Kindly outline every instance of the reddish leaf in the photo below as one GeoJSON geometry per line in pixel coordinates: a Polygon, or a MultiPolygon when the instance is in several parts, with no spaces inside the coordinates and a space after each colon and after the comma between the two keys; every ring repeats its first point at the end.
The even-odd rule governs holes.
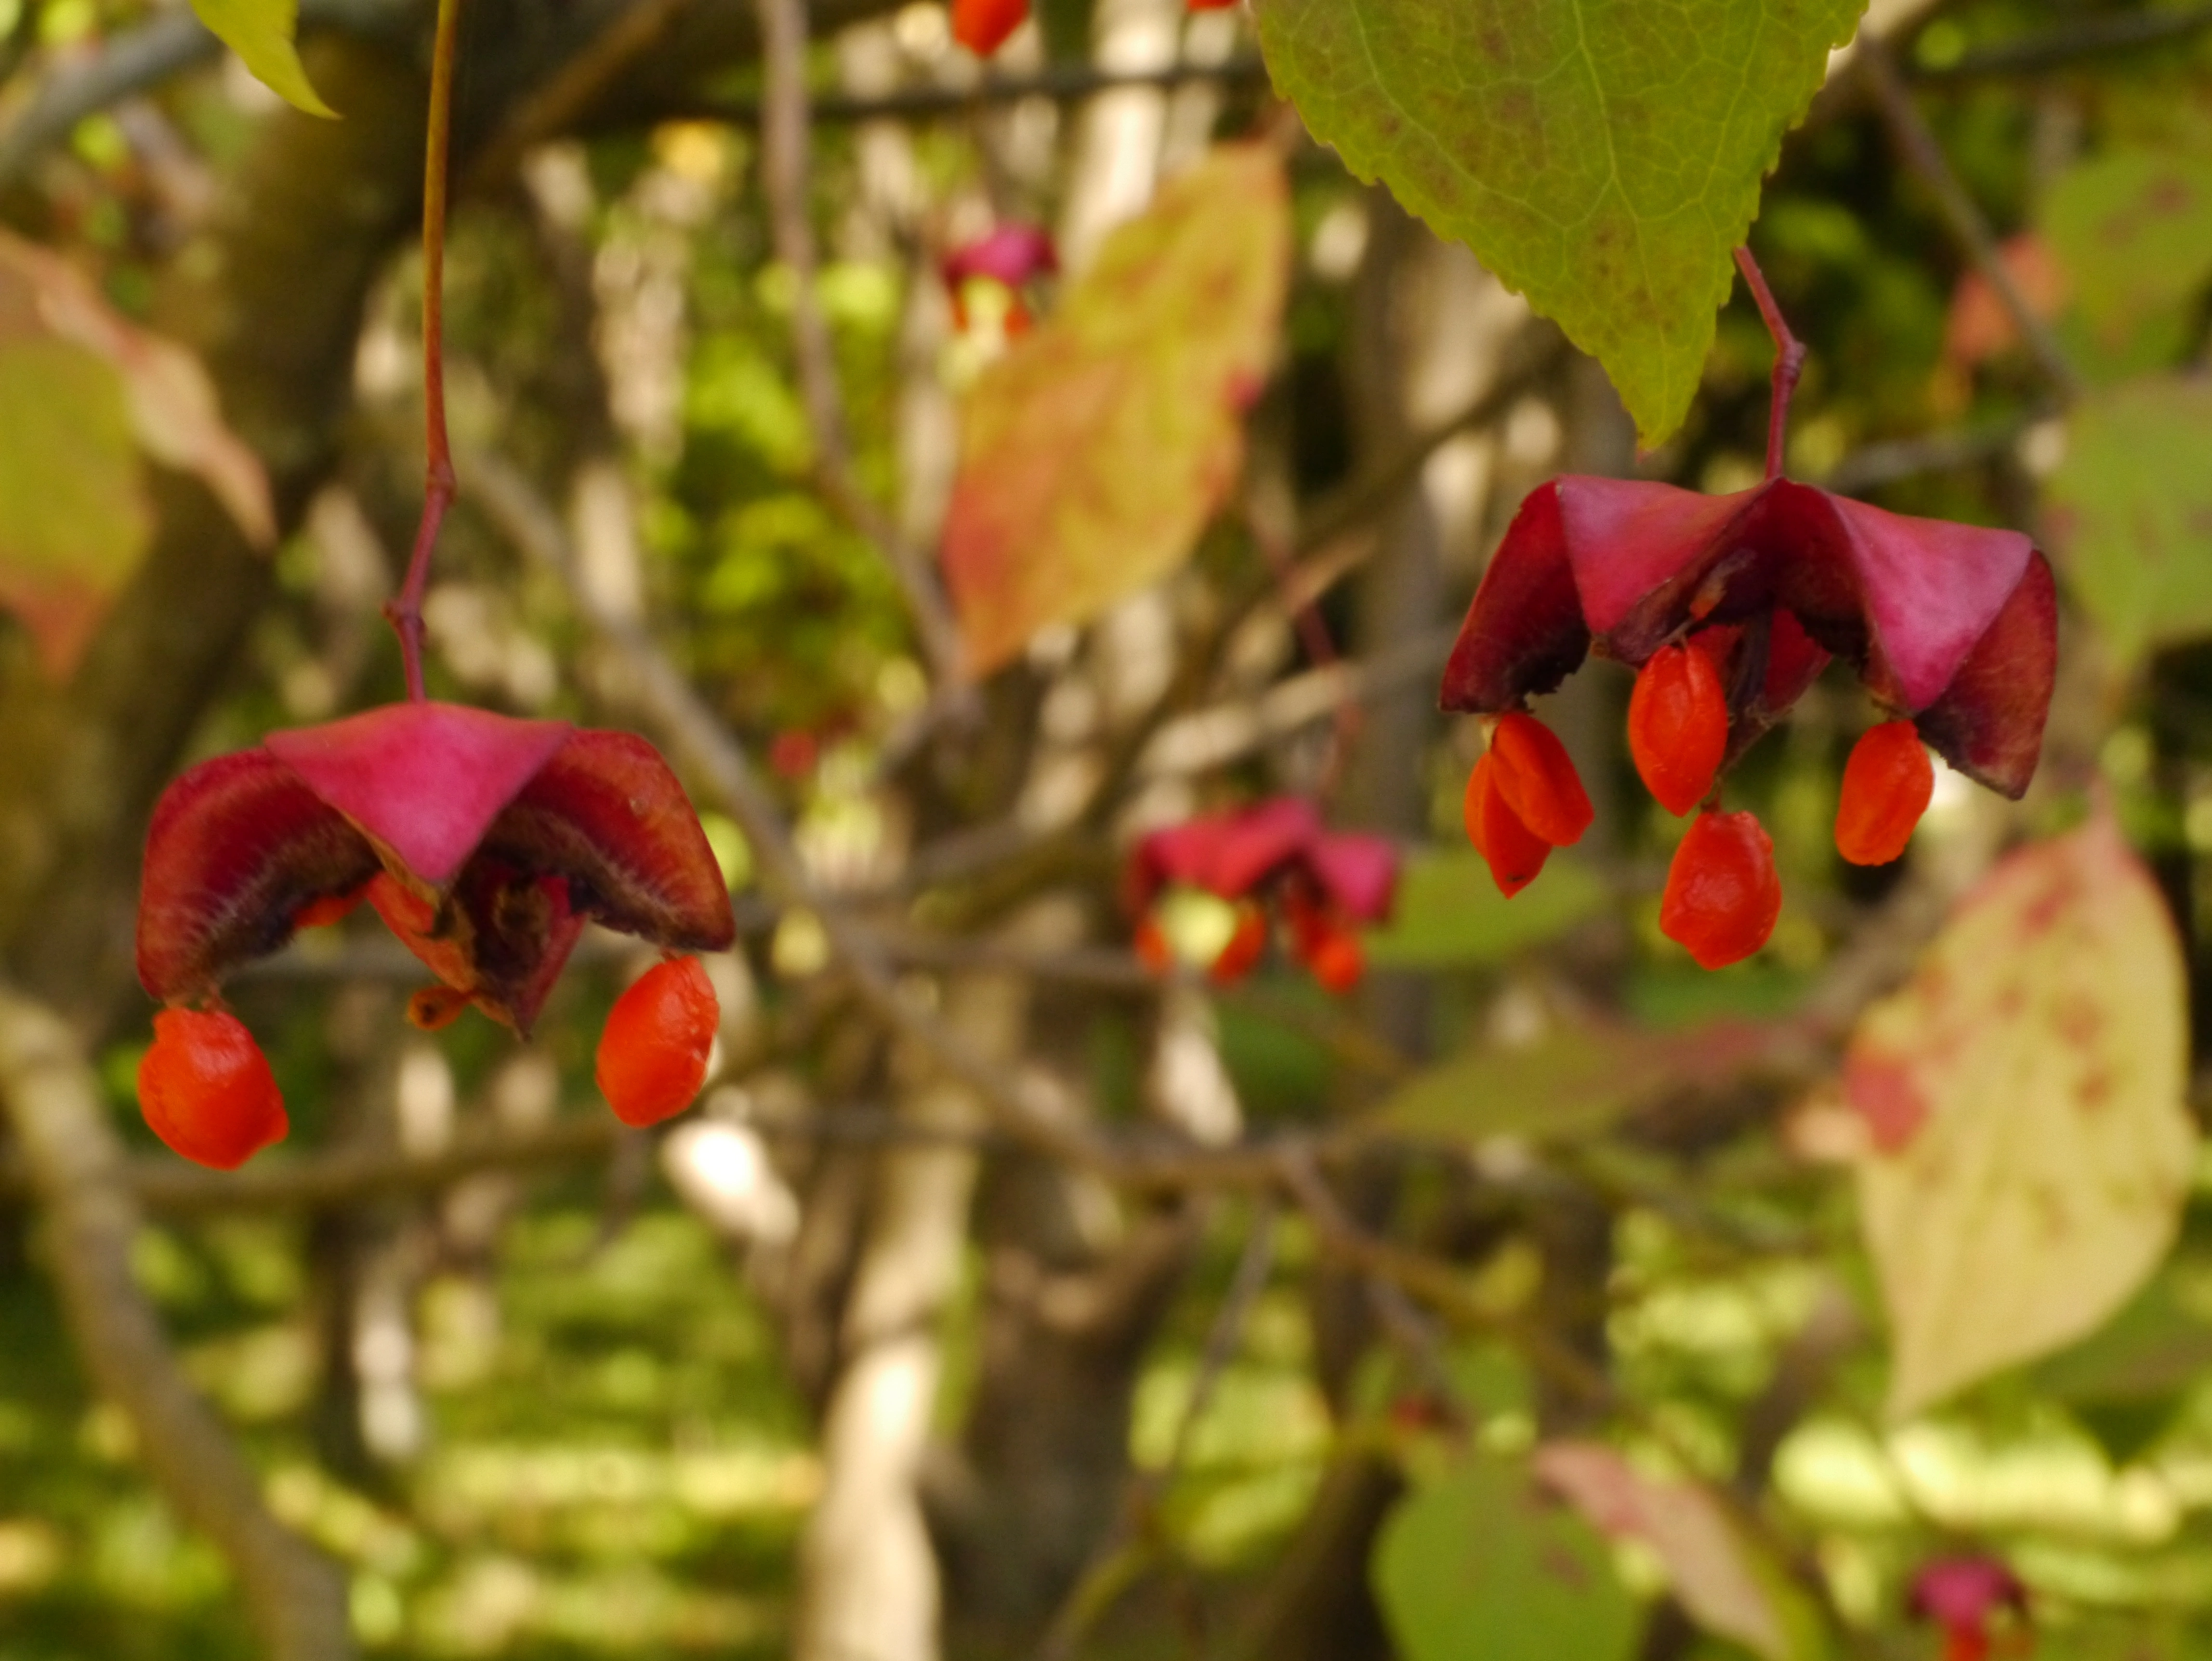
{"type": "MultiPolygon", "coordinates": [[[[1960,277],[1948,312],[1942,350],[1944,361],[1961,368],[1978,364],[2018,345],[2020,334],[2010,308],[1979,270],[1969,270],[1960,277]]],[[[2069,284],[2048,242],[2031,231],[2008,239],[1998,248],[2000,262],[2019,296],[2035,316],[2046,321],[2057,317],[2066,303],[2069,284]]]]}
{"type": "Polygon", "coordinates": [[[1638,1541],[1657,1555],[1680,1603],[1699,1625],[1773,1661],[1788,1661],[1792,1651],[1788,1628],[1749,1547],[1711,1494],[1694,1482],[1659,1481],[1642,1475],[1610,1447],[1590,1442],[1554,1442],[1537,1449],[1531,1462],[1536,1475],[1565,1498],[1591,1524],[1611,1538],[1638,1541]]]}
{"type": "Polygon", "coordinates": [[[965,400],[962,458],[943,534],[942,561],[975,672],[985,673],[1012,659],[1042,626],[1085,620],[1170,572],[1184,560],[1242,465],[1241,415],[1266,379],[1289,269],[1289,216],[1280,161],[1267,144],[1224,145],[1164,187],[1151,210],[1109,236],[1091,268],[1065,289],[1057,312],[985,371],[965,400]]]}

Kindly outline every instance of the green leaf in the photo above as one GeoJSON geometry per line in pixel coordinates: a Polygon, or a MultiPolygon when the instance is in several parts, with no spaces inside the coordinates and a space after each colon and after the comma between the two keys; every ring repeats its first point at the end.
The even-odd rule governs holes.
{"type": "Polygon", "coordinates": [[[1554,857],[1546,868],[1545,879],[1510,900],[1499,893],[1485,861],[1470,849],[1425,853],[1409,861],[1402,873],[1391,923],[1364,939],[1367,960],[1378,968],[1449,968],[1498,963],[1558,936],[1604,910],[1610,896],[1601,879],[1571,858],[1554,857]]]}
{"type": "Polygon", "coordinates": [[[58,681],[70,672],[109,599],[136,562],[151,527],[123,388],[110,367],[91,352],[67,341],[10,335],[0,329],[0,606],[14,611],[30,631],[47,672],[58,681]]]}
{"type": "Polygon", "coordinates": [[[962,456],[943,533],[941,558],[973,671],[981,674],[1010,660],[1042,626],[1085,620],[1180,566],[1243,465],[1242,413],[1265,380],[1288,282],[1289,199],[1279,156],[1267,144],[1226,144],[1165,186],[1149,211],[1115,230],[1048,321],[1008,351],[975,384],[963,404],[962,456]]]}
{"type": "Polygon", "coordinates": [[[2212,151],[2201,138],[2194,143],[2109,150],[2070,167],[2054,182],[2041,210],[2044,232],[2069,283],[2088,350],[2075,353],[2104,374],[2148,368],[2170,361],[2185,339],[2197,298],[2212,273],[2212,151]]]}
{"type": "Polygon", "coordinates": [[[295,48],[298,0],[191,0],[202,22],[239,56],[253,76],[293,106],[310,114],[334,118],[335,113],[323,102],[308,80],[295,48]]]}
{"type": "Polygon", "coordinates": [[[1732,278],[1731,259],[1757,211],[1761,180],[1823,79],[1828,52],[1850,39],[1865,0],[1533,0],[1509,6],[1494,0],[1255,0],[1262,50],[1277,87],[1360,178],[1377,179],[1442,234],[1467,243],[1493,272],[1604,364],[1649,447],[1669,437],[1689,410],[1732,278]]]}
{"type": "Polygon", "coordinates": [[[2091,1331],[2125,1303],[2172,1245],[2198,1153],[2196,1129],[2185,1105],[2188,1044],[2184,968],[2172,924],[2156,885],[2106,817],[2011,856],[1960,904],[1902,990],[1868,1012],[1850,1043],[1843,1081],[1848,1099],[1867,1119],[1874,1147],[1856,1168],[1863,1226],[1891,1321],[1893,1357],[1888,1408],[1894,1417],[1911,1414],[2003,1367],[2044,1354],[2091,1331]]]}
{"type": "Polygon", "coordinates": [[[1667,1090],[1727,1079],[1755,1064],[1776,1041],[1769,1029],[1741,1023],[1716,1022],[1692,1029],[1659,1032],[1625,1025],[1584,1024],[1561,1026],[1530,1044],[1510,1048],[1486,1046],[1468,1051],[1417,1076],[1390,1096],[1377,1110],[1377,1122],[1401,1132],[1474,1140],[1506,1134],[1559,1139],[1599,1131],[1667,1090]]]}
{"type": "Polygon", "coordinates": [[[1638,1607],[1613,1574],[1607,1548],[1594,1530],[1570,1511],[1540,1500],[1513,1467],[1476,1455],[1403,1500],[1383,1526],[1371,1566],[1372,1580],[1392,1634],[1407,1661],[1621,1661],[1630,1653],[1639,1617],[1638,1607]]]}
{"type": "Polygon", "coordinates": [[[2128,381],[2085,399],[2073,414],[2066,456],[2047,483],[2048,524],[2069,584],[2106,636],[2115,658],[2125,665],[2154,647],[2212,634],[2212,386],[2200,379],[2153,375],[2128,381]]]}

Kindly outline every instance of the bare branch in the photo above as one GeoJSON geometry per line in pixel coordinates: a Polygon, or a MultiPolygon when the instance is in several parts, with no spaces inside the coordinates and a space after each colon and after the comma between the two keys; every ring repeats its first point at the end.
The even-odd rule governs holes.
{"type": "Polygon", "coordinates": [[[1211,1403],[1219,1380],[1240,1346],[1247,1320],[1273,1268],[1277,1217],[1272,1200],[1263,1200],[1254,1217],[1235,1274],[1207,1334],[1188,1399],[1178,1421],[1168,1458],[1158,1470],[1133,1473],[1117,1527],[1099,1547],[1057,1611],[1037,1652],[1038,1661],[1073,1661],[1086,1634],[1160,1554],[1158,1510],[1188,1463],[1197,1428],[1211,1403]]]}
{"type": "Polygon", "coordinates": [[[192,1388],[131,1270],[131,1250],[141,1221],[124,1177],[123,1152],[106,1121],[99,1086],[64,1022],[44,1007],[0,992],[0,1095],[53,1236],[47,1259],[80,1354],[94,1383],[127,1415],[149,1477],[179,1514],[211,1539],[235,1573],[252,1616],[276,1661],[349,1661],[354,1655],[344,1581],[332,1564],[276,1520],[263,1503],[258,1479],[228,1432],[192,1388]]]}
{"type": "Polygon", "coordinates": [[[1995,293],[2044,374],[2062,398],[2070,401],[2081,393],[2081,382],[2050,328],[2027,302],[2000,257],[1984,216],[1961,184],[1907,89],[1884,42],[1869,40],[1859,43],[1859,72],[1874,94],[1900,154],[1930,189],[1954,238],[1995,293]]]}
{"type": "Polygon", "coordinates": [[[805,0],[757,0],[765,91],[761,114],[762,174],[776,257],[792,275],[793,343],[802,397],[813,438],[817,484],[832,508],[879,548],[900,583],[918,639],[940,684],[955,684],[961,676],[962,647],[925,551],[913,545],[892,518],[866,495],[854,477],[831,339],[816,290],[817,253],[809,209],[810,123],[805,73],[806,21],[805,0]]]}
{"type": "Polygon", "coordinates": [[[2066,24],[1975,50],[1940,68],[1913,68],[1909,77],[1917,84],[1941,84],[2008,76],[2028,75],[2073,67],[2087,59],[2179,42],[2212,27],[2212,4],[2172,11],[2149,9],[2134,12],[2090,15],[2066,24]]]}
{"type": "MultiPolygon", "coordinates": [[[[1078,102],[1103,92],[1130,88],[1170,89],[1196,82],[1227,85],[1262,85],[1267,78],[1264,63],[1257,54],[1242,54],[1213,64],[1186,59],[1156,66],[1116,68],[1090,62],[1056,63],[1029,76],[987,76],[970,85],[908,87],[871,96],[829,94],[812,100],[811,115],[817,124],[968,116],[984,109],[1041,97],[1061,103],[1078,102]]],[[[708,99],[684,113],[750,127],[762,119],[763,100],[740,97],[708,99]]]]}

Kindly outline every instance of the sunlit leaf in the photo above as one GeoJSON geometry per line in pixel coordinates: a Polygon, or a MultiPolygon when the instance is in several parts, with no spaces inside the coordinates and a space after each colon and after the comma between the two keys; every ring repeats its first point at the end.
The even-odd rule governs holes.
{"type": "Polygon", "coordinates": [[[1546,0],[1508,7],[1489,0],[1257,0],[1261,40],[1275,84],[1359,177],[1377,178],[1442,234],[1467,243],[1498,277],[1604,363],[1649,447],[1672,435],[1689,409],[1732,277],[1730,256],[1756,214],[1761,180],[1823,77],[1828,52],[1850,37],[1865,0],[1546,0]]]}
{"type": "Polygon", "coordinates": [[[1619,1661],[1629,1655],[1638,1621],[1637,1605],[1615,1578],[1604,1542],[1571,1511],[1540,1498],[1512,1467],[1478,1455],[1465,1459],[1439,1480],[1416,1488],[1396,1509],[1381,1531],[1371,1567],[1373,1580],[1393,1636],[1408,1661],[1619,1661]]]}
{"type": "Polygon", "coordinates": [[[109,306],[91,283],[67,260],[33,244],[0,233],[0,284],[21,284],[45,330],[98,355],[122,378],[133,430],[145,452],[168,466],[194,473],[210,489],[251,542],[265,548],[276,538],[275,514],[266,473],[257,456],[224,423],[213,383],[199,361],[177,343],[132,325],[109,306]]]}
{"type": "Polygon", "coordinates": [[[88,280],[58,256],[0,232],[0,602],[28,628],[49,675],[64,678],[143,550],[151,526],[136,448],[201,477],[254,541],[266,545],[275,536],[266,477],[254,455],[223,426],[206,373],[184,349],[131,326],[110,308],[88,280]]]}
{"type": "Polygon", "coordinates": [[[2131,380],[2085,398],[2071,416],[2067,453],[2047,484],[2048,522],[2073,589],[2104,633],[2115,658],[2126,664],[2154,647],[2212,633],[2212,384],[2197,378],[2150,376],[2131,380]]]}
{"type": "Polygon", "coordinates": [[[329,118],[336,115],[314,92],[295,50],[298,0],[191,0],[194,9],[206,27],[237,54],[254,76],[296,107],[309,113],[329,118]]]}
{"type": "Polygon", "coordinates": [[[1623,1025],[1583,1023],[1563,1025],[1526,1045],[1481,1045],[1420,1074],[1392,1094],[1377,1110],[1379,1121],[1405,1133],[1473,1140],[1503,1135],[1569,1138],[1598,1130],[1671,1090],[1723,1081],[1758,1062],[1776,1041],[1770,1030],[1741,1022],[1715,1022],[1692,1029],[1660,1032],[1623,1025]]]}
{"type": "Polygon", "coordinates": [[[1773,1570],[1762,1564],[1709,1491],[1695,1482],[1660,1481],[1637,1471],[1617,1451],[1598,1443],[1559,1442],[1540,1447],[1531,1460],[1538,1476],[1568,1500],[1586,1519],[1609,1537],[1640,1542],[1658,1556],[1678,1599],[1698,1624],[1772,1661],[1786,1661],[1802,1652],[1777,1594],[1773,1570]]]}
{"type": "Polygon", "coordinates": [[[1050,318],[987,370],[964,401],[962,459],[943,535],[943,563],[974,671],[982,672],[1008,660],[1045,624],[1085,620],[1177,567],[1238,473],[1243,453],[1241,416],[1266,379],[1287,278],[1288,199],[1279,159],[1267,145],[1223,146],[1164,187],[1149,212],[1115,230],[1050,318]]]}
{"type": "Polygon", "coordinates": [[[48,338],[9,338],[0,332],[0,605],[14,612],[30,631],[47,673],[59,680],[69,674],[117,587],[128,574],[144,545],[151,523],[121,389],[106,365],[81,347],[48,338]]]}
{"type": "Polygon", "coordinates": [[[1472,965],[1498,962],[1563,934],[1603,910],[1609,897],[1605,884],[1585,866],[1569,857],[1554,857],[1547,865],[1545,879],[1509,901],[1499,892],[1483,859],[1470,849],[1425,854],[1409,861],[1401,875],[1397,902],[1389,925],[1364,937],[1368,962],[1376,967],[1431,968],[1472,965]]]}
{"type": "Polygon", "coordinates": [[[2172,1244],[2197,1152],[2196,1132],[2184,1106],[2187,1043],[2184,970],[2173,929],[2154,883],[2106,817],[2080,830],[2013,855],[1959,907],[1902,990],[1869,1011],[1850,1043],[1844,1080],[1849,1100],[1869,1121],[1875,1148],[1857,1165],[1863,1224],[1893,1326],[1892,1414],[1911,1414],[2004,1366],[2042,1354],[2091,1330],[2124,1303],[2172,1244]]]}

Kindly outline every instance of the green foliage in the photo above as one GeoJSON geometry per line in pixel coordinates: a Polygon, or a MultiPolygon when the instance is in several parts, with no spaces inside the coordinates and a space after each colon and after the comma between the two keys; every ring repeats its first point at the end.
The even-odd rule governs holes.
{"type": "Polygon", "coordinates": [[[2212,132],[2194,144],[2113,148],[2071,167],[2055,181],[2041,209],[2043,228],[2069,280],[2078,315],[2077,352],[2101,378],[2158,368],[2172,362],[2194,322],[2194,306],[2212,271],[2212,132]]]}
{"type": "Polygon", "coordinates": [[[2091,394],[2071,417],[2066,456],[2049,483],[2051,526],[2073,592],[2099,625],[2113,655],[2125,666],[2152,648],[2197,638],[2212,630],[2212,387],[2200,377],[2142,376],[2091,394]]]}
{"type": "Polygon", "coordinates": [[[1397,904],[1389,923],[1367,937],[1367,958],[1375,966],[1390,968],[1443,968],[1498,964],[1565,933],[1605,910],[1609,896],[1602,879],[1572,858],[1555,858],[1547,864],[1543,881],[1509,901],[1500,895],[1484,861],[1470,849],[1449,849],[1424,853],[1408,861],[1401,876],[1397,904]]]}
{"type": "Polygon", "coordinates": [[[1335,147],[1355,173],[1380,179],[1442,234],[1467,242],[1496,274],[1604,363],[1648,447],[1671,436],[1688,412],[1713,336],[1713,316],[1734,282],[1730,259],[1756,213],[1761,179],[1822,78],[1829,51],[1850,38],[1864,0],[1553,0],[1510,10],[1419,0],[1263,0],[1257,11],[1270,70],[1318,137],[1335,147]]]}
{"type": "Polygon", "coordinates": [[[1373,1566],[1373,1581],[1395,1639],[1409,1661],[1462,1661],[1472,1655],[1491,1661],[1624,1661],[1632,1652],[1638,1610],[1616,1577],[1604,1542],[1573,1512],[1537,1495],[1514,1465],[1474,1453],[1455,1461],[1439,1477],[1417,1486],[1392,1514],[1378,1540],[1373,1566]]]}
{"type": "Polygon", "coordinates": [[[112,370],[88,350],[56,339],[0,338],[0,602],[29,625],[50,665],[60,672],[70,666],[111,594],[141,553],[150,523],[122,389],[112,370]]]}
{"type": "Polygon", "coordinates": [[[1567,1140],[1599,1132],[1665,1092],[1691,1085],[1701,1073],[1718,1077],[1740,1069],[1771,1041],[1759,1028],[1720,1025],[1662,1033],[1626,1025],[1564,1024],[1525,1045],[1480,1047],[1420,1074],[1393,1093],[1378,1110],[1382,1121],[1405,1133],[1474,1141],[1500,1135],[1567,1140]]]}
{"type": "Polygon", "coordinates": [[[193,8],[207,27],[238,54],[255,77],[300,110],[313,115],[333,118],[336,114],[317,94],[300,60],[295,42],[299,0],[192,0],[193,8]]]}

